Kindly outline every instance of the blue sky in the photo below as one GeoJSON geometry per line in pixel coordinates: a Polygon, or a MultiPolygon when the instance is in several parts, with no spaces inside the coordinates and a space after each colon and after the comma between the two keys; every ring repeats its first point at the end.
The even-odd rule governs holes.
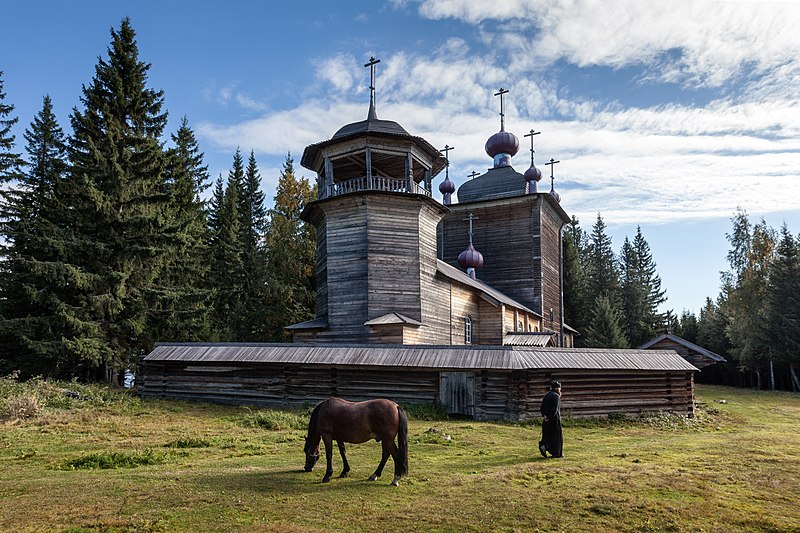
{"type": "Polygon", "coordinates": [[[19,151],[23,150],[22,133],[40,108],[43,94],[50,94],[61,125],[68,131],[68,117],[110,41],[109,29],[129,15],[136,30],[141,60],[151,63],[150,86],[164,91],[171,133],[185,114],[195,130],[212,176],[228,172],[234,149],[255,150],[267,195],[272,196],[285,153],[292,152],[297,165],[305,145],[327,139],[342,125],[366,118],[369,71],[361,66],[371,55],[381,59],[376,76],[378,117],[393,120],[437,146],[452,145],[450,177],[459,185],[473,169],[482,172],[492,164],[482,146],[499,127],[496,89],[506,87],[506,129],[521,138],[521,149],[512,162],[521,173],[530,165],[526,132],[535,127],[537,162],[557,158],[556,183],[564,208],[588,230],[601,212],[617,250],[640,224],[651,247],[669,298],[666,308],[698,311],[707,296],[716,297],[725,260],[730,217],[739,206],[777,228],[785,221],[796,235],[800,227],[800,3],[649,1],[458,0],[314,2],[197,2],[29,1],[6,4],[0,37],[0,61],[7,97],[21,120],[15,130],[19,151]]]}

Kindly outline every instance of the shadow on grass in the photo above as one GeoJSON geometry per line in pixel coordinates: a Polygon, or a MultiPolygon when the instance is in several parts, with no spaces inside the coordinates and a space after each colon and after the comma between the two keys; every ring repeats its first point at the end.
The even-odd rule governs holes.
{"type": "Polygon", "coordinates": [[[360,478],[351,474],[348,478],[339,479],[336,471],[329,483],[321,483],[324,472],[324,467],[308,473],[301,468],[278,470],[223,472],[198,476],[195,480],[198,485],[205,485],[216,490],[238,492],[247,491],[263,495],[312,495],[356,487],[373,486],[377,487],[388,486],[393,476],[393,471],[385,471],[383,476],[374,482],[368,481],[367,477],[360,478]]]}

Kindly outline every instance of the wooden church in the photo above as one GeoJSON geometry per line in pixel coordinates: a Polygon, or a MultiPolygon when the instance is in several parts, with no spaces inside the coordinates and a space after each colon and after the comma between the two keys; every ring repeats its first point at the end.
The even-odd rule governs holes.
{"type": "Polygon", "coordinates": [[[377,60],[371,59],[370,103],[366,119],[343,126],[329,139],[306,147],[300,163],[315,173],[318,199],[307,206],[301,217],[316,227],[316,318],[286,327],[293,335],[293,344],[160,344],[141,362],[139,391],[147,396],[272,405],[312,404],[334,394],[352,400],[385,397],[408,403],[442,402],[450,412],[486,419],[525,419],[538,416],[538,403],[551,380],[560,379],[564,386],[563,409],[574,416],[670,411],[691,415],[693,408],[693,373],[697,369],[671,350],[609,350],[572,348],[574,331],[563,321],[562,231],[569,219],[554,188],[553,167],[558,161],[550,159],[551,189],[539,191],[542,172],[534,164],[533,136],[539,133],[531,130],[530,167],[520,174],[510,162],[519,149],[519,138],[505,130],[503,97],[508,91],[500,89],[500,131],[488,137],[485,148],[493,164],[484,174],[474,175],[457,189],[449,175],[449,145],[441,150],[392,121],[377,118],[374,77],[377,60]],[[433,181],[441,172],[446,175],[438,187],[444,202],[434,199],[433,181]]]}

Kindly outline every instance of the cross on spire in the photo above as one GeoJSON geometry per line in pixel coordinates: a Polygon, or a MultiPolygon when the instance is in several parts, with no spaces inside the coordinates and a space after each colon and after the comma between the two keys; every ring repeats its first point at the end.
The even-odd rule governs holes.
{"type": "Polygon", "coordinates": [[[555,164],[561,163],[560,162],[560,160],[554,160],[552,157],[549,162],[544,164],[551,167],[551,190],[555,189],[554,188],[554,176],[553,171],[555,164]]]}
{"type": "MultiPolygon", "coordinates": [[[[376,70],[375,65],[381,61],[371,56],[368,63],[364,64],[364,67],[370,67],[370,110],[369,114],[371,119],[375,114],[375,74],[376,70]]],[[[377,118],[376,116],[373,118],[377,118]]]]}
{"type": "Polygon", "coordinates": [[[498,91],[494,96],[500,96],[500,108],[501,126],[500,130],[504,132],[504,102],[503,95],[510,91],[501,87],[498,91]]]}
{"type": "Polygon", "coordinates": [[[446,143],[446,146],[439,152],[443,152],[446,158],[446,178],[450,177],[449,176],[449,151],[454,149],[454,147],[448,146],[446,143]]]}
{"type": "Polygon", "coordinates": [[[470,246],[472,244],[473,234],[473,221],[479,219],[479,217],[474,216],[472,212],[469,212],[467,217],[462,220],[468,221],[469,224],[468,229],[469,242],[470,246]]]}
{"type": "Polygon", "coordinates": [[[533,166],[534,160],[534,141],[533,137],[542,133],[540,132],[535,132],[534,129],[531,129],[529,134],[525,134],[524,137],[530,137],[531,139],[531,146],[530,150],[531,154],[531,163],[533,166]]]}
{"type": "Polygon", "coordinates": [[[480,174],[473,170],[472,173],[467,176],[468,177],[472,179],[473,179],[479,175],[481,175],[480,174]]]}

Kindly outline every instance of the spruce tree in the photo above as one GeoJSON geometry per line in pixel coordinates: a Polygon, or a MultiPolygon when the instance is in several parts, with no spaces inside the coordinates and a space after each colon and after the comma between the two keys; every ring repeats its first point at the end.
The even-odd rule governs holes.
{"type": "Polygon", "coordinates": [[[316,198],[306,178],[297,178],[294,173],[293,160],[288,153],[279,179],[274,207],[269,211],[269,223],[267,235],[268,271],[268,304],[267,325],[270,338],[274,340],[288,340],[284,326],[313,318],[315,314],[315,288],[314,283],[316,248],[316,240],[314,227],[300,220],[300,215],[307,204],[316,198]]]}
{"type": "Polygon", "coordinates": [[[626,237],[621,252],[621,291],[626,334],[632,346],[638,346],[656,336],[663,327],[665,315],[658,311],[658,307],[666,301],[665,293],[661,288],[661,280],[656,271],[656,265],[651,254],[649,245],[642,235],[641,227],[637,227],[637,232],[632,244],[626,237]]]}
{"type": "Polygon", "coordinates": [[[73,136],[70,148],[71,171],[69,177],[67,198],[72,208],[69,222],[75,234],[71,250],[73,301],[67,308],[67,320],[75,330],[65,340],[66,348],[86,362],[88,376],[101,369],[108,381],[117,383],[122,371],[151,347],[146,330],[153,298],[154,281],[160,273],[170,252],[170,237],[163,226],[169,197],[165,185],[165,159],[160,139],[168,116],[162,110],[164,93],[147,87],[149,64],[140,61],[134,32],[129,19],[124,18],[118,31],[111,28],[112,40],[107,52],[108,59],[99,58],[91,84],[83,89],[81,99],[83,109],[74,109],[71,118],[73,136]]]}
{"type": "MultiPolygon", "coordinates": [[[[586,248],[585,237],[577,219],[574,215],[564,233],[563,242],[564,302],[565,322],[582,334],[589,321],[589,314],[587,294],[587,281],[585,264],[586,248]]],[[[582,338],[578,337],[577,341],[581,342],[582,338]]]]}
{"type": "Polygon", "coordinates": [[[622,322],[622,317],[620,313],[608,296],[600,296],[595,300],[589,325],[587,326],[584,340],[586,347],[609,348],[615,349],[620,348],[629,348],[629,343],[625,337],[622,322]]]}
{"type": "Polygon", "coordinates": [[[620,291],[620,276],[616,257],[613,250],[611,238],[606,233],[606,226],[599,212],[589,238],[587,265],[587,281],[589,301],[593,301],[600,297],[606,297],[616,309],[619,309],[621,296],[620,291]]]}
{"type": "Polygon", "coordinates": [[[242,300],[243,315],[241,323],[240,339],[244,341],[260,341],[266,338],[265,323],[267,290],[266,271],[265,240],[267,209],[264,204],[266,195],[261,190],[261,179],[253,151],[251,151],[242,183],[239,214],[240,222],[240,239],[242,247],[242,261],[244,272],[243,302],[242,300]]]}
{"type": "Polygon", "coordinates": [[[22,164],[20,154],[14,151],[15,137],[11,132],[12,127],[18,122],[18,118],[10,116],[14,110],[14,106],[4,102],[6,95],[4,91],[3,71],[0,69],[0,185],[18,177],[19,168],[22,164]]]}
{"type": "Polygon", "coordinates": [[[705,305],[701,308],[698,320],[697,344],[721,356],[726,356],[729,354],[730,344],[725,332],[727,320],[724,314],[723,308],[727,307],[722,293],[716,302],[710,298],[706,298],[705,305]]]}
{"type": "Polygon", "coordinates": [[[10,304],[0,320],[0,338],[4,339],[10,355],[10,364],[27,376],[36,374],[57,377],[68,375],[76,362],[67,359],[61,339],[63,333],[60,304],[64,291],[61,279],[64,269],[63,261],[66,250],[64,227],[61,222],[66,214],[59,199],[66,170],[66,148],[64,135],[54,115],[50,96],[44,96],[42,108],[24,134],[28,156],[27,171],[19,173],[17,182],[5,193],[3,234],[7,245],[4,263],[7,269],[0,300],[10,304]]]}
{"type": "Polygon", "coordinates": [[[154,340],[171,341],[192,341],[207,340],[210,335],[211,290],[207,287],[207,280],[210,269],[209,241],[205,204],[200,195],[209,187],[208,167],[204,164],[194,133],[188,124],[188,120],[183,116],[179,129],[171,136],[174,146],[167,151],[166,178],[166,189],[169,199],[169,216],[166,223],[171,229],[171,251],[161,273],[156,281],[157,299],[148,333],[154,340]]]}
{"type": "Polygon", "coordinates": [[[782,228],[774,259],[771,265],[767,293],[766,312],[763,320],[759,321],[762,343],[769,345],[771,361],[788,364],[793,390],[800,391],[800,380],[798,376],[798,366],[800,366],[800,254],[798,250],[800,247],[784,224],[782,228]]]}
{"type": "Polygon", "coordinates": [[[678,320],[678,328],[675,334],[688,341],[696,344],[698,343],[699,323],[696,315],[688,310],[683,310],[678,320]]]}
{"type": "Polygon", "coordinates": [[[240,235],[240,220],[238,212],[239,198],[238,183],[234,176],[230,176],[223,194],[218,203],[216,197],[220,182],[218,180],[214,202],[218,209],[212,217],[216,226],[211,239],[211,259],[212,271],[209,278],[215,293],[213,311],[215,335],[219,341],[240,341],[240,324],[243,315],[242,302],[242,293],[244,281],[240,235]]]}

